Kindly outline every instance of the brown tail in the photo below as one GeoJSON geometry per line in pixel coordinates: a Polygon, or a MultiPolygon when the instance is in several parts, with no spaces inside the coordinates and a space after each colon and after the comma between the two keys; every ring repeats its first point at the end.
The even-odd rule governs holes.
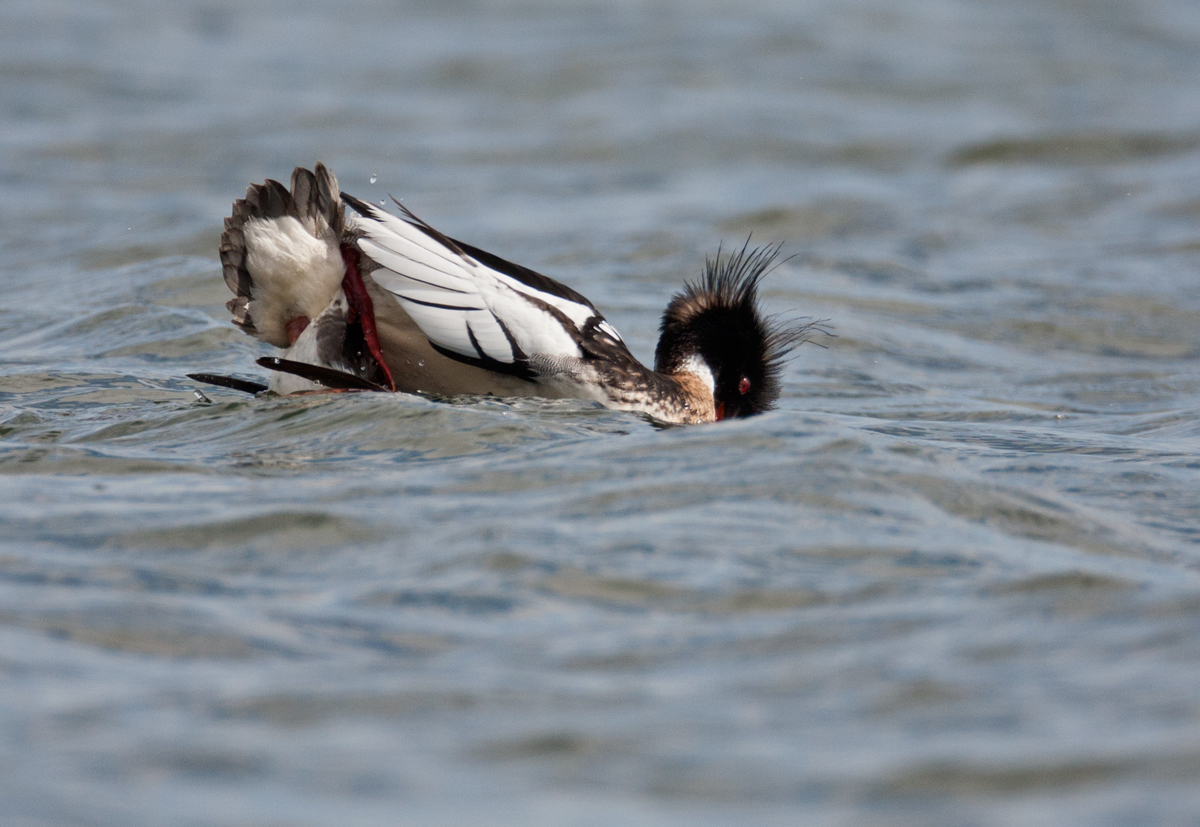
{"type": "Polygon", "coordinates": [[[254,184],[249,187],[245,197],[234,202],[232,213],[226,220],[219,248],[225,282],[236,295],[226,305],[233,316],[233,323],[245,332],[282,347],[289,345],[287,340],[277,341],[277,334],[269,338],[261,332],[251,303],[257,296],[255,280],[248,266],[248,255],[245,225],[252,219],[276,219],[288,216],[295,218],[316,238],[328,241],[336,249],[342,235],[344,214],[336,178],[323,164],[317,163],[313,171],[298,167],[292,172],[290,192],[278,181],[268,179],[262,184],[254,184]]]}

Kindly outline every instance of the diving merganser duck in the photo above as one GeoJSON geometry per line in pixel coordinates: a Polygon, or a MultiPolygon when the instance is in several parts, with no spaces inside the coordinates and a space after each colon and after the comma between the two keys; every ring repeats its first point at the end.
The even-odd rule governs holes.
{"type": "Polygon", "coordinates": [[[287,352],[257,362],[274,370],[269,386],[204,373],[192,378],[254,392],[268,390],[282,394],[323,389],[369,389],[451,396],[466,394],[592,399],[611,409],[644,413],[664,423],[691,424],[752,415],[772,407],[779,395],[779,375],[786,355],[820,325],[778,322],[761,315],[757,293],[759,282],[777,259],[778,246],[750,249],[708,260],[703,281],[690,284],[672,298],[662,318],[653,371],[632,356],[618,332],[585,296],[550,278],[442,234],[397,202],[400,217],[339,191],[335,176],[319,163],[312,171],[297,167],[292,174],[290,191],[274,179],[250,186],[227,219],[219,248],[225,282],[236,295],[227,305],[239,329],[287,352]]]}

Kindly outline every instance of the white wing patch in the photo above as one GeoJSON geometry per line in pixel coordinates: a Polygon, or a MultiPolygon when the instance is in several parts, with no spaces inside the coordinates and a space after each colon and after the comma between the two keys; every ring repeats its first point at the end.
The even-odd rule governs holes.
{"type": "MultiPolygon", "coordinates": [[[[581,330],[596,313],[591,307],[536,289],[443,244],[415,225],[369,205],[370,216],[358,216],[348,211],[345,219],[366,236],[357,241],[360,250],[380,266],[370,274],[379,285],[391,292],[434,345],[469,358],[485,358],[510,365],[518,359],[518,352],[526,356],[578,359],[583,355],[575,339],[560,320],[540,304],[555,308],[581,330]]],[[[619,340],[615,330],[605,321],[598,326],[619,340]]]]}
{"type": "Polygon", "coordinates": [[[607,334],[617,341],[619,342],[623,342],[622,338],[619,333],[607,320],[603,320],[596,326],[599,330],[607,334]]]}

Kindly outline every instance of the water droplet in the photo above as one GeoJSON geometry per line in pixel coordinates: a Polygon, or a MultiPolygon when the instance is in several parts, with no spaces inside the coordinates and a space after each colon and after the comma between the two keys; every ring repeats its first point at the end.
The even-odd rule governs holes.
{"type": "Polygon", "coordinates": [[[424,360],[419,360],[418,363],[418,367],[422,367],[421,368],[425,367],[425,363],[426,364],[424,360]]]}
{"type": "Polygon", "coordinates": [[[374,184],[378,180],[378,176],[376,174],[372,174],[369,179],[369,183],[374,184]]]}
{"type": "Polygon", "coordinates": [[[385,199],[380,199],[379,203],[381,207],[382,206],[385,206],[385,199]]]}

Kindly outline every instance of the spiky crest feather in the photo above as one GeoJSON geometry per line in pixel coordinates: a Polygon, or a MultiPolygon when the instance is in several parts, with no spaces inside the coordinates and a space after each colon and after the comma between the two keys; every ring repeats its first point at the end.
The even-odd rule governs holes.
{"type": "Polygon", "coordinates": [[[715,375],[714,397],[727,417],[752,415],[769,409],[778,401],[782,368],[791,352],[815,333],[827,333],[819,321],[788,321],[762,315],[758,302],[758,288],[762,278],[782,262],[778,261],[781,244],[751,248],[749,237],[741,249],[724,257],[720,247],[715,257],[707,257],[703,281],[686,283],[684,289],[673,297],[663,315],[654,368],[663,373],[677,373],[693,354],[699,354],[715,375]]]}

